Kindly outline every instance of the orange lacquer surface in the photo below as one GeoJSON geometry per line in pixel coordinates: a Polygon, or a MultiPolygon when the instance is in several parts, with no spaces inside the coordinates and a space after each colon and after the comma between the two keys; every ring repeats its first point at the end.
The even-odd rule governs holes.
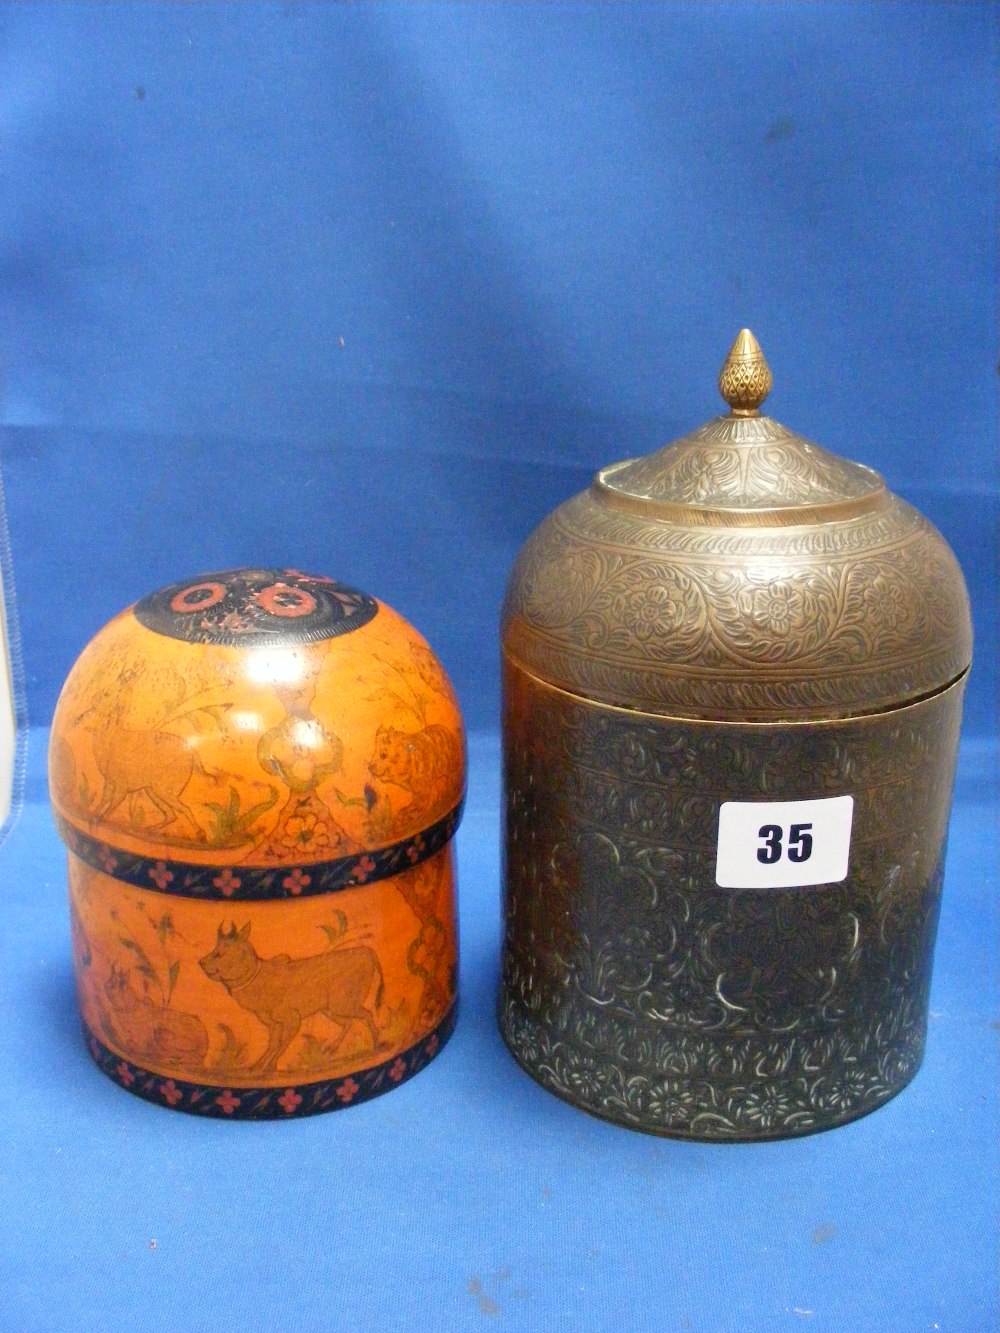
{"type": "Polygon", "coordinates": [[[385,605],[327,580],[287,571],[254,570],[203,576],[163,591],[114,619],[85,649],[66,682],[54,718],[50,755],[51,798],[67,845],[75,964],[81,1010],[97,1061],[127,1087],[182,1109],[256,1107],[254,1115],[327,1108],[389,1088],[433,1055],[455,1000],[457,951],[452,835],[465,787],[464,739],[455,695],[436,657],[414,628],[385,605]],[[267,1089],[284,1090],[282,1110],[267,1089]]]}

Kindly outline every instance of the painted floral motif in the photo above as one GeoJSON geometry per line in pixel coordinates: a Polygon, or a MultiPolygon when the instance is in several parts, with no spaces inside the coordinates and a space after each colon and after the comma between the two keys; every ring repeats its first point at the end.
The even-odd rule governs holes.
{"type": "Polygon", "coordinates": [[[274,1088],[215,1087],[172,1078],[168,1080],[120,1057],[101,1042],[92,1032],[86,1032],[88,1048],[99,1068],[121,1086],[150,1101],[195,1114],[228,1119],[251,1119],[300,1117],[353,1105],[383,1094],[420,1072],[442,1049],[454,1031],[458,1007],[453,1005],[431,1034],[389,1061],[361,1070],[345,1078],[304,1083],[282,1089],[274,1088]]]}
{"type": "Polygon", "coordinates": [[[173,1079],[170,1079],[159,1085],[159,1089],[160,1093],[166,1102],[172,1107],[176,1106],[183,1098],[183,1093],[177,1086],[173,1079]]]}
{"type": "Polygon", "coordinates": [[[369,852],[299,866],[277,867],[240,865],[236,871],[191,862],[155,860],[123,851],[112,851],[107,844],[87,835],[56,814],[60,835],[73,853],[90,866],[102,871],[109,856],[115,857],[114,877],[121,882],[147,888],[152,883],[160,892],[203,899],[250,900],[329,893],[396,875],[432,858],[452,839],[460,821],[464,801],[420,834],[369,852]]]}
{"type": "Polygon", "coordinates": [[[282,881],[282,886],[289,894],[296,896],[302,893],[312,881],[312,877],[299,867],[295,867],[282,881]]]}
{"type": "Polygon", "coordinates": [[[359,1086],[353,1078],[349,1077],[336,1087],[336,1094],[339,1100],[345,1105],[349,1104],[356,1096],[360,1090],[359,1086]]]}
{"type": "Polygon", "coordinates": [[[330,834],[328,828],[320,822],[316,813],[311,811],[306,811],[289,818],[283,829],[280,840],[282,845],[288,852],[290,856],[320,859],[330,847],[330,834]]]}
{"type": "MultiPolygon", "coordinates": [[[[175,876],[167,867],[165,861],[159,860],[151,867],[147,869],[148,878],[152,880],[156,887],[162,891],[167,889],[168,885],[173,882],[175,876]]],[[[102,868],[110,857],[110,849],[102,846],[97,854],[102,868]]]]}
{"type": "Polygon", "coordinates": [[[368,595],[322,576],[316,577],[293,570],[241,569],[212,574],[163,588],[142,599],[133,610],[139,622],[158,633],[196,643],[235,643],[265,639],[290,644],[316,641],[347,633],[369,622],[377,614],[378,603],[368,595]]]}
{"type": "MultiPolygon", "coordinates": [[[[357,884],[362,884],[366,882],[377,868],[375,860],[370,856],[366,854],[359,858],[352,875],[353,882],[357,884]]],[[[407,858],[410,859],[410,848],[407,851],[407,858]]]]}
{"type": "Polygon", "coordinates": [[[227,867],[212,880],[214,886],[226,898],[232,897],[240,887],[241,880],[232,872],[231,868],[227,867]]]}

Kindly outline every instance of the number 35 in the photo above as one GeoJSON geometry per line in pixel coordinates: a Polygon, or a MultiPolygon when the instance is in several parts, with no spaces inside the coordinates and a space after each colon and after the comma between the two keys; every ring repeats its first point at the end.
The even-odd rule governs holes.
{"type": "Polygon", "coordinates": [[[767,824],[760,827],[757,836],[764,841],[764,845],[758,848],[756,854],[759,862],[769,865],[777,863],[781,858],[784,852],[790,862],[801,863],[809,860],[813,848],[812,823],[797,823],[791,825],[788,831],[787,847],[783,847],[784,830],[782,826],[775,824],[767,824]]]}

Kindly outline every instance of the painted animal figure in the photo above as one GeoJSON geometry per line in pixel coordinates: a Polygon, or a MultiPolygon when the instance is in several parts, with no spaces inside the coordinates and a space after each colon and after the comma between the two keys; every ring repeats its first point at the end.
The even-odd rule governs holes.
{"type": "Polygon", "coordinates": [[[163,1065],[187,1067],[201,1065],[207,1053],[209,1042],[207,1031],[199,1018],[195,1015],[173,1010],[155,1002],[149,996],[133,989],[129,972],[112,965],[111,975],[104,987],[112,1011],[107,1015],[110,1034],[133,1056],[163,1065]]]}
{"type": "Polygon", "coordinates": [[[196,751],[181,737],[170,732],[126,727],[122,721],[112,718],[109,725],[93,732],[92,741],[94,759],[104,781],[96,818],[105,820],[128,796],[145,794],[163,816],[159,824],[150,826],[150,830],[161,828],[176,819],[188,824],[198,840],[203,840],[204,834],[182,796],[195,771],[205,772],[196,751]]]}
{"type": "Polygon", "coordinates": [[[339,947],[317,955],[294,959],[284,954],[266,958],[259,956],[249,938],[250,923],[238,930],[235,924],[227,932],[219,925],[216,947],[199,962],[207,976],[223,985],[238,1004],[258,1018],[268,1031],[267,1050],[249,1068],[262,1073],[273,1071],[307,1018],[320,1013],[342,1028],[341,1040],[353,1020],[361,1023],[369,1033],[374,1051],[379,1042],[373,1011],[383,1003],[383,973],[376,954],[366,946],[339,947]]]}
{"type": "Polygon", "coordinates": [[[376,734],[375,756],[369,766],[373,775],[381,781],[402,788],[409,795],[409,803],[399,812],[398,819],[406,821],[425,816],[439,803],[444,785],[450,783],[461,762],[461,744],[454,732],[439,724],[433,724],[415,732],[407,732],[380,725],[376,734]]]}

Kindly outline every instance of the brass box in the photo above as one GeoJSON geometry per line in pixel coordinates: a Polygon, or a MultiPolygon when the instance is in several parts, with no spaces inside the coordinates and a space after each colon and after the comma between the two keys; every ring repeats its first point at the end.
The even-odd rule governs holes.
{"type": "Polygon", "coordinates": [[[939,532],[867,467],[838,458],[759,413],[772,378],[755,339],[742,331],[719,378],[731,411],[650,456],[611,466],[540,525],[522,550],[511,578],[503,615],[505,788],[505,934],[499,1026],[514,1056],[543,1086],[590,1112],[647,1132],[707,1139],[769,1139],[831,1127],[873,1110],[905,1086],[921,1063],[964,685],[973,646],[968,599],[959,565],[939,532]]]}

